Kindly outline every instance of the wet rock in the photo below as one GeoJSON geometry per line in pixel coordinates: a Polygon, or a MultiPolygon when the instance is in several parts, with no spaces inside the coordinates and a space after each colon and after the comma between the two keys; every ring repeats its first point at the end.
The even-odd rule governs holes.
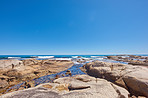
{"type": "Polygon", "coordinates": [[[66,75],[62,74],[63,77],[66,75]]]}
{"type": "Polygon", "coordinates": [[[26,88],[30,88],[32,86],[27,82],[24,83],[25,87],[26,88]]]}
{"type": "Polygon", "coordinates": [[[60,76],[58,75],[56,75],[55,78],[56,79],[60,78],[60,76]]]}
{"type": "Polygon", "coordinates": [[[114,59],[114,58],[118,59],[118,57],[116,56],[107,56],[108,59],[114,59]]]}
{"type": "Polygon", "coordinates": [[[69,75],[71,76],[72,74],[70,70],[66,70],[68,71],[64,74],[69,75]]]}
{"type": "Polygon", "coordinates": [[[77,62],[80,63],[84,63],[88,60],[82,59],[78,59],[77,62]]]}
{"type": "Polygon", "coordinates": [[[83,58],[80,56],[76,57],[79,58],[83,58]]]}

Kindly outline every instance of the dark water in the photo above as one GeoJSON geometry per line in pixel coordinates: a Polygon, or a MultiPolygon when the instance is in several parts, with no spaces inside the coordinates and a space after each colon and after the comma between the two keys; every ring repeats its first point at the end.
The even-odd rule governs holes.
{"type": "Polygon", "coordinates": [[[49,82],[53,80],[56,76],[57,75],[61,77],[68,77],[69,75],[64,74],[68,71],[67,70],[70,70],[72,74],[71,76],[78,75],[86,74],[80,70],[80,66],[81,67],[84,65],[82,64],[74,64],[73,66],[66,70],[55,74],[53,74],[41,77],[37,79],[34,79],[35,83],[35,87],[36,86],[40,84],[49,82]],[[63,75],[65,76],[62,76],[63,75]]]}

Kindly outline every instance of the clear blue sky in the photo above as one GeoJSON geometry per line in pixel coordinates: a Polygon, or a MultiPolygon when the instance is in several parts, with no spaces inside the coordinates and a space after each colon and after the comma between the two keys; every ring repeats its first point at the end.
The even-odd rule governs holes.
{"type": "Polygon", "coordinates": [[[148,0],[0,0],[0,54],[111,54],[122,53],[120,54],[129,53],[147,53],[148,55],[148,0]]]}

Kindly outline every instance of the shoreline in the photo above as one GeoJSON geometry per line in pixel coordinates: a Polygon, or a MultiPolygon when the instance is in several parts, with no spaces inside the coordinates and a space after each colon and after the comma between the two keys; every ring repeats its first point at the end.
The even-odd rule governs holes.
{"type": "MultiPolygon", "coordinates": [[[[71,60],[69,60],[67,58],[65,58],[62,60],[63,59],[56,60],[52,58],[52,59],[44,59],[44,60],[38,60],[33,58],[33,59],[26,59],[26,60],[21,60],[21,63],[20,63],[20,60],[17,60],[16,68],[14,67],[14,69],[9,68],[9,70],[5,71],[5,73],[7,72],[8,73],[10,72],[12,74],[16,73],[16,71],[14,71],[14,69],[17,70],[18,72],[17,74],[15,74],[15,77],[16,77],[16,75],[20,75],[19,73],[19,70],[22,75],[24,73],[25,76],[28,75],[28,73],[26,74],[26,72],[24,73],[24,71],[23,71],[25,68],[29,68],[26,70],[29,72],[33,75],[34,74],[35,77],[33,77],[31,76],[31,78],[25,78],[25,80],[22,81],[27,81],[27,82],[25,82],[20,86],[20,88],[13,89],[11,92],[18,90],[23,90],[24,89],[32,87],[31,88],[34,87],[34,86],[40,85],[42,83],[47,83],[56,79],[61,78],[67,77],[67,76],[70,77],[73,76],[74,77],[75,75],[80,75],[81,74],[81,72],[84,72],[85,73],[88,74],[87,70],[88,71],[88,68],[86,68],[84,67],[85,65],[90,64],[94,62],[100,61],[100,62],[110,62],[111,64],[115,64],[125,63],[126,62],[126,64],[124,64],[129,66],[143,66],[146,67],[147,69],[148,67],[146,67],[147,66],[148,57],[145,56],[135,56],[135,55],[129,55],[123,56],[123,55],[117,55],[117,56],[106,56],[106,57],[100,58],[100,56],[91,56],[91,58],[80,57],[80,56],[74,57],[71,60]],[[50,67],[50,69],[52,69],[52,70],[50,70],[50,72],[52,72],[53,73],[53,75],[50,73],[50,74],[47,74],[47,72],[44,72],[46,69],[49,69],[49,68],[46,68],[47,66],[52,66],[52,67],[50,67]],[[28,80],[36,80],[37,78],[38,77],[39,81],[43,81],[44,82],[34,83],[31,81],[31,82],[28,82],[28,80]],[[33,66],[34,68],[38,68],[41,67],[41,69],[38,69],[38,71],[34,70],[33,68],[32,71],[29,71],[33,66]],[[51,76],[52,76],[53,80],[52,79],[49,79],[49,80],[47,78],[51,78],[51,76]],[[135,65],[135,61],[137,65],[135,65]],[[43,67],[45,67],[44,69],[42,69],[43,67]],[[81,69],[81,71],[77,71],[81,69]],[[63,66],[62,68],[59,67],[63,66]],[[17,64],[20,64],[20,65],[17,65],[17,64]],[[39,74],[39,73],[42,73],[42,74],[39,74]],[[46,78],[43,78],[43,77],[46,77],[46,78]],[[28,87],[26,86],[29,85],[28,87]],[[56,65],[55,63],[57,63],[56,65]],[[23,64],[22,66],[21,64],[23,64]],[[23,66],[24,64],[25,66],[23,66]],[[80,69],[79,67],[81,67],[80,69]],[[12,70],[10,71],[10,69],[12,70]],[[44,75],[43,73],[45,73],[44,75]],[[50,74],[52,75],[50,76],[50,74]],[[34,85],[33,87],[32,85],[34,85]],[[66,63],[67,63],[67,66],[66,63]],[[80,64],[80,66],[79,65],[80,64]]],[[[9,76],[7,74],[2,74],[5,75],[5,77],[3,76],[3,78],[1,77],[1,81],[2,79],[5,80],[6,76],[9,76]]],[[[10,76],[10,77],[13,77],[13,80],[17,80],[16,78],[14,79],[14,76],[10,76]]],[[[15,81],[16,82],[15,84],[19,84],[20,81],[18,82],[15,81]]],[[[117,85],[125,88],[123,85],[117,85]]],[[[94,76],[95,74],[90,74],[91,76],[94,76]]],[[[136,95],[130,92],[132,95],[136,95]]],[[[101,76],[100,74],[96,74],[101,76]]],[[[21,76],[18,76],[21,77],[22,80],[22,77],[21,76]]],[[[100,66],[100,65],[97,65],[97,66],[100,66]]],[[[8,88],[5,91],[8,90],[8,88]]],[[[0,60],[1,62],[2,60],[0,60]]],[[[13,59],[10,59],[13,60],[13,59]]],[[[101,67],[98,67],[101,68],[101,67]]],[[[118,73],[118,70],[117,70],[118,73]]],[[[106,78],[108,80],[108,79],[106,78]]]]}

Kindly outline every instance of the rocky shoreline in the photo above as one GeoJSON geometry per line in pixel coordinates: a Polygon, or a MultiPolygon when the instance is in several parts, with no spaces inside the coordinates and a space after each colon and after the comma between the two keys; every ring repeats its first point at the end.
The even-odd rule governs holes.
{"type": "Polygon", "coordinates": [[[42,84],[36,87],[24,90],[22,90],[15,92],[9,93],[5,95],[1,96],[1,98],[37,98],[128,98],[128,94],[129,94],[127,90],[109,82],[103,79],[97,79],[93,77],[91,77],[87,75],[76,75],[78,76],[70,77],[66,77],[57,79],[52,83],[48,83],[42,84]]]}
{"type": "Polygon", "coordinates": [[[26,88],[33,87],[35,86],[35,82],[31,80],[38,78],[42,76],[53,74],[59,72],[60,72],[69,68],[72,66],[73,66],[73,62],[69,61],[53,60],[39,60],[33,59],[21,60],[23,61],[13,59],[11,60],[0,60],[0,93],[2,94],[6,93],[7,90],[13,86],[22,82],[24,82],[24,83],[21,88],[17,89],[11,89],[9,92],[22,89],[26,89],[24,88],[26,85],[26,88]]]}
{"type": "Polygon", "coordinates": [[[119,55],[115,56],[107,56],[107,59],[118,61],[127,62],[129,64],[134,65],[143,66],[147,67],[148,65],[148,57],[147,56],[143,56],[129,55],[119,55]]]}
{"type": "MultiPolygon", "coordinates": [[[[147,63],[148,57],[131,55],[119,55],[115,56],[108,56],[103,59],[117,61],[126,62],[129,64],[114,63],[110,62],[106,62],[93,59],[86,59],[79,57],[74,61],[79,64],[74,65],[73,61],[61,60],[39,60],[33,59],[21,60],[0,60],[0,67],[1,71],[0,78],[0,88],[2,96],[0,98],[24,98],[28,97],[35,98],[41,97],[48,98],[148,98],[148,70],[147,63]],[[53,75],[53,79],[51,83],[51,81],[41,82],[44,84],[38,84],[38,86],[34,87],[36,83],[32,81],[41,77],[44,81],[46,79],[43,76],[53,75]],[[17,89],[12,89],[5,94],[7,89],[21,82],[22,82],[24,83],[17,89]],[[79,74],[87,73],[84,75],[79,75],[79,74]]],[[[50,77],[45,77],[48,78],[50,77]]]]}
{"type": "Polygon", "coordinates": [[[123,87],[129,91],[130,95],[131,96],[135,95],[136,96],[143,96],[148,97],[148,68],[139,66],[135,66],[131,65],[116,63],[109,63],[97,61],[94,62],[85,64],[83,67],[83,69],[85,69],[88,75],[93,76],[97,78],[102,78],[107,80],[122,87],[123,87]]]}

